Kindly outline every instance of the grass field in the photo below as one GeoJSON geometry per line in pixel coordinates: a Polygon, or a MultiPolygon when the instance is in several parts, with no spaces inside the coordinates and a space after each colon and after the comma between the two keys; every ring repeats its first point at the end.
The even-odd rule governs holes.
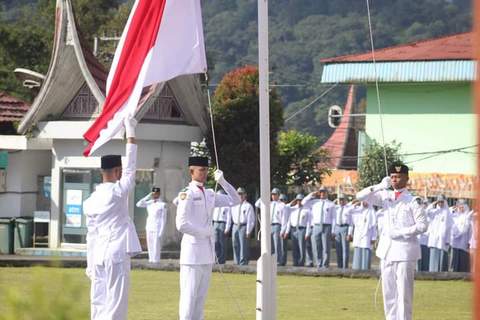
{"type": "MultiPolygon", "coordinates": [[[[0,320],[15,319],[49,320],[62,319],[87,319],[89,307],[88,301],[89,289],[89,282],[82,269],[30,268],[0,268],[0,320]],[[64,311],[59,311],[57,316],[50,314],[53,305],[64,311]]],[[[358,279],[290,276],[278,276],[278,319],[369,320],[383,319],[383,309],[381,303],[381,291],[378,297],[378,308],[374,307],[374,294],[377,283],[375,279],[358,279]]],[[[179,289],[178,284],[179,272],[133,270],[131,276],[131,286],[129,306],[129,319],[139,320],[162,319],[177,319],[179,289]]],[[[414,320],[471,320],[471,283],[460,281],[416,281],[415,288],[414,320]]],[[[207,301],[205,318],[209,320],[218,319],[255,319],[255,277],[250,275],[214,273],[207,301]],[[244,318],[240,316],[237,305],[243,310],[244,318]],[[229,287],[234,298],[230,294],[229,287]]]]}

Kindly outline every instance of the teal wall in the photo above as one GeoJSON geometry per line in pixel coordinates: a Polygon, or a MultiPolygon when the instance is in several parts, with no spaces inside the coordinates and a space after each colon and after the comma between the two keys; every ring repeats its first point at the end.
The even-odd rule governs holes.
{"type": "MultiPolygon", "coordinates": [[[[472,89],[470,83],[440,83],[432,84],[410,83],[408,84],[380,84],[380,96],[385,140],[388,144],[394,140],[401,143],[401,153],[405,154],[437,151],[476,145],[476,124],[473,109],[472,89]]],[[[428,155],[405,156],[404,159],[415,172],[426,172],[476,174],[476,148],[465,149],[466,152],[455,152],[438,155],[425,159],[428,155]]],[[[367,90],[367,112],[365,130],[368,137],[381,143],[381,132],[376,91],[375,86],[368,85],[367,90]]]]}

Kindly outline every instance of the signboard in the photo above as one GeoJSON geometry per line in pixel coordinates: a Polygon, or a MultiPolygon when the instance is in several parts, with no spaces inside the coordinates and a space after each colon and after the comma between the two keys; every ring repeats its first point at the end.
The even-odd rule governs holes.
{"type": "Polygon", "coordinates": [[[0,151],[0,168],[6,169],[8,166],[8,152],[6,151],[0,151]]]}
{"type": "Polygon", "coordinates": [[[51,177],[49,176],[45,176],[43,179],[43,190],[44,196],[46,199],[50,199],[51,193],[51,177]]]}
{"type": "Polygon", "coordinates": [[[81,227],[82,205],[82,198],[83,194],[82,190],[76,190],[70,189],[66,191],[66,198],[65,215],[66,217],[65,226],[70,227],[81,227]]]}

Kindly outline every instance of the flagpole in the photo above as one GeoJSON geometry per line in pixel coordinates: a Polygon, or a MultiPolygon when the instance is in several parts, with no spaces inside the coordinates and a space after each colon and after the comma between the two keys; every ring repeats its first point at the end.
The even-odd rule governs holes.
{"type": "Polygon", "coordinates": [[[260,140],[260,180],[261,202],[261,254],[257,264],[257,287],[256,320],[274,320],[276,317],[276,263],[275,255],[271,255],[271,232],[270,209],[270,140],[269,117],[269,73],[268,50],[269,45],[268,38],[268,0],[258,0],[258,36],[259,58],[259,118],[260,140]]]}

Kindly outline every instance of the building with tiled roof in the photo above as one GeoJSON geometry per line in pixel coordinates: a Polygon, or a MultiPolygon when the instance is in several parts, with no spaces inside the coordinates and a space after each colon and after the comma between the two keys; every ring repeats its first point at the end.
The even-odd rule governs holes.
{"type": "MultiPolygon", "coordinates": [[[[72,209],[72,198],[85,200],[101,180],[100,169],[100,156],[106,154],[125,154],[123,137],[119,134],[92,156],[87,158],[82,155],[85,146],[83,135],[100,113],[105,97],[107,71],[95,57],[81,37],[75,19],[71,0],[57,0],[55,27],[51,60],[48,71],[30,108],[23,109],[24,114],[17,117],[19,135],[0,135],[0,151],[8,152],[8,166],[4,168],[5,190],[0,190],[0,217],[32,216],[36,212],[47,212],[49,219],[49,248],[69,247],[84,248],[86,231],[85,218],[80,210],[72,209]]],[[[137,127],[138,156],[137,185],[130,204],[149,193],[153,184],[161,188],[164,199],[170,203],[187,182],[187,162],[191,141],[202,141],[208,127],[206,101],[198,76],[188,75],[145,88],[138,105],[136,117],[141,120],[137,127]]],[[[131,215],[141,238],[145,237],[146,210],[131,206],[131,215]]],[[[174,219],[168,218],[165,237],[166,242],[178,243],[179,235],[174,226],[174,219]]]]}
{"type": "MultiPolygon", "coordinates": [[[[396,142],[401,143],[401,152],[403,159],[412,170],[411,187],[421,195],[434,196],[441,192],[453,197],[461,197],[474,198],[472,184],[476,177],[476,157],[477,153],[476,126],[476,119],[473,107],[471,82],[475,80],[476,63],[473,59],[473,32],[458,34],[375,50],[375,64],[371,52],[321,59],[324,64],[321,83],[332,83],[364,85],[366,89],[366,104],[365,129],[358,134],[360,160],[366,145],[373,140],[381,143],[382,139],[381,118],[386,143],[396,142]],[[380,106],[378,102],[376,85],[377,80],[379,85],[380,106]]],[[[349,173],[344,173],[350,182],[357,177],[349,173]]],[[[342,172],[336,172],[337,181],[342,179],[342,172]]]]}
{"type": "Polygon", "coordinates": [[[14,122],[22,120],[22,119],[29,109],[30,105],[26,102],[17,98],[11,96],[4,92],[0,92],[0,122],[14,122]]]}

